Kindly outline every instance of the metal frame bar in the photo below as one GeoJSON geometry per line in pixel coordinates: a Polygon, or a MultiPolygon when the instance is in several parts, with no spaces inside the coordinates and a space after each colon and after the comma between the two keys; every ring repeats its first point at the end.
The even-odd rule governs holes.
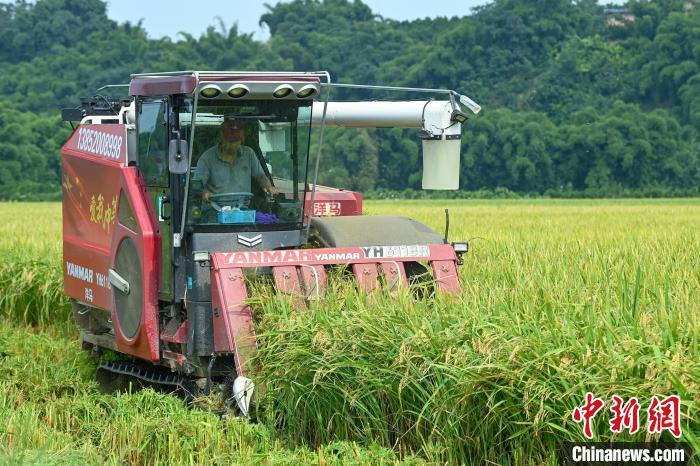
{"type": "MultiPolygon", "coordinates": [[[[185,182],[185,191],[183,201],[182,212],[180,220],[181,224],[180,227],[179,238],[180,242],[184,236],[184,231],[186,223],[186,216],[189,193],[189,187],[191,175],[191,170],[192,156],[194,141],[194,135],[196,124],[196,119],[198,99],[199,93],[194,93],[193,100],[192,114],[190,126],[188,157],[188,165],[185,182]]],[[[195,79],[199,80],[198,72],[195,72],[195,79]]]]}
{"type": "MultiPolygon", "coordinates": [[[[309,202],[309,209],[308,211],[306,233],[304,234],[303,241],[306,242],[310,236],[311,220],[313,216],[313,208],[316,192],[320,158],[322,153],[323,139],[325,127],[327,110],[331,88],[330,86],[331,82],[330,74],[326,72],[326,78],[328,87],[324,103],[323,112],[320,130],[319,142],[315,164],[313,182],[311,196],[309,202]]],[[[323,88],[323,83],[320,84],[323,88]]],[[[304,205],[304,212],[306,209],[304,205]]]]}
{"type": "Polygon", "coordinates": [[[327,87],[325,86],[343,88],[366,89],[382,90],[403,91],[431,93],[451,94],[456,93],[456,91],[447,89],[423,88],[404,87],[388,86],[367,85],[357,84],[330,83],[326,84],[321,84],[322,87],[327,87]]]}
{"type": "Polygon", "coordinates": [[[99,92],[105,89],[113,88],[126,87],[130,87],[130,84],[108,84],[110,85],[105,85],[97,89],[96,92],[99,92]]]}

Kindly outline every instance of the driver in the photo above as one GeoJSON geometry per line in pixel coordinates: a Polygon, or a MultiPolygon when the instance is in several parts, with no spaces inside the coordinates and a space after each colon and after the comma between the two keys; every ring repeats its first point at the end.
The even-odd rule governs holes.
{"type": "Polygon", "coordinates": [[[203,184],[202,199],[207,202],[212,194],[235,192],[251,192],[251,178],[254,178],[261,188],[272,195],[276,195],[280,192],[272,185],[262,169],[253,149],[243,144],[245,132],[240,123],[232,119],[224,119],[219,129],[219,143],[204,151],[198,162],[196,170],[196,176],[203,184]]]}

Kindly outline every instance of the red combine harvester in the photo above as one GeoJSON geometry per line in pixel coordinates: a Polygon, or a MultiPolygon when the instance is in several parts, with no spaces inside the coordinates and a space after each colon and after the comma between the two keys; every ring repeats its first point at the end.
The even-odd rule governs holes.
{"type": "Polygon", "coordinates": [[[325,126],[418,128],[423,145],[425,189],[458,189],[460,126],[467,118],[459,103],[477,114],[480,108],[472,100],[451,90],[415,89],[332,84],[327,72],[184,72],[133,75],[129,88],[130,100],[110,100],[100,95],[82,100],[79,108],[63,110],[63,120],[80,122],[62,148],[64,280],[85,349],[110,349],[132,357],[124,361],[101,361],[99,372],[121,374],[180,389],[191,395],[225,381],[242,414],[247,416],[254,385],[248,376],[246,362],[257,347],[244,275],[270,274],[278,291],[310,298],[320,296],[326,287],[327,267],[344,267],[352,272],[363,289],[406,287],[416,275],[432,271],[436,291],[459,293],[457,265],[468,244],[453,243],[415,220],[397,217],[362,216],[361,194],[316,185],[325,126]],[[333,87],[354,87],[446,94],[447,100],[346,102],[329,102],[328,97],[333,87]],[[320,127],[318,153],[310,165],[310,128],[320,127]]]}

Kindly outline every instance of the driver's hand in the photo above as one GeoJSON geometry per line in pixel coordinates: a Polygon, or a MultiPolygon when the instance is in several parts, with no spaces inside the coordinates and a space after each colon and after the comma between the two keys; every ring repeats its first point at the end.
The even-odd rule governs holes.
{"type": "Polygon", "coordinates": [[[208,202],[209,202],[209,199],[212,194],[211,192],[205,189],[202,192],[202,197],[203,201],[208,202]]]}
{"type": "Polygon", "coordinates": [[[279,194],[279,191],[277,187],[273,186],[269,186],[267,189],[267,191],[270,195],[275,196],[279,194]]]}

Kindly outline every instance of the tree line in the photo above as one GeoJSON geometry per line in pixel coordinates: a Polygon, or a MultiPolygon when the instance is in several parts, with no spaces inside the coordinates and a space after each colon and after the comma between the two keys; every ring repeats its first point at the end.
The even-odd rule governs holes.
{"type": "MultiPolygon", "coordinates": [[[[70,130],[59,118],[60,108],[73,106],[103,84],[127,83],[131,73],[191,69],[330,71],[335,82],[450,88],[465,92],[485,108],[465,125],[462,138],[461,189],[471,191],[502,189],[523,194],[615,196],[627,193],[697,194],[700,184],[700,5],[697,0],[632,0],[611,10],[592,0],[496,0],[463,17],[397,21],[381,17],[359,0],[296,0],[271,6],[259,20],[270,28],[270,40],[258,41],[238,30],[234,17],[223,17],[198,37],[179,32],[176,40],[149,38],[141,23],[117,23],[107,17],[105,4],[99,0],[22,0],[0,4],[0,199],[43,199],[60,197],[60,147],[70,130]]],[[[328,132],[320,182],[349,189],[377,191],[420,189],[422,157],[415,131],[392,129],[362,130],[337,129],[328,132]]],[[[334,92],[333,98],[405,98],[409,95],[344,90],[334,92]]]]}

